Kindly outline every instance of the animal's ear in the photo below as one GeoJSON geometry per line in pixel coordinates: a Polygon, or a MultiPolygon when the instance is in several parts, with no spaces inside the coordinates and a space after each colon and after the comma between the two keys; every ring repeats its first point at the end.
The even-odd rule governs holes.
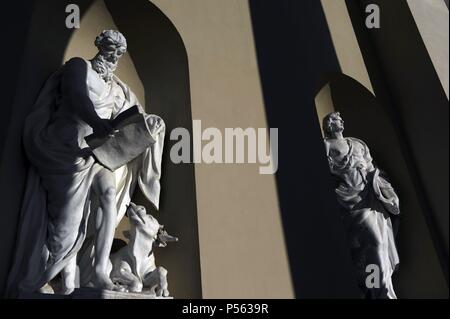
{"type": "Polygon", "coordinates": [[[129,230],[125,230],[124,232],[123,230],[123,234],[126,239],[130,239],[131,237],[130,231],[129,230]]]}
{"type": "Polygon", "coordinates": [[[165,242],[159,242],[158,247],[163,248],[167,246],[167,243],[165,242]]]}
{"type": "Polygon", "coordinates": [[[155,246],[158,247],[165,247],[167,246],[167,242],[174,242],[178,241],[178,238],[174,236],[169,235],[167,232],[167,231],[160,229],[158,233],[156,241],[154,243],[155,246]]]}

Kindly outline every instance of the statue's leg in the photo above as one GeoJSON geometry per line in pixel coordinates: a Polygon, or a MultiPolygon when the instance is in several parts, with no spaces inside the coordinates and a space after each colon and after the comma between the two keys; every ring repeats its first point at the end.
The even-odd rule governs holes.
{"type": "Polygon", "coordinates": [[[95,177],[93,185],[95,193],[99,196],[100,207],[97,212],[96,219],[96,225],[95,260],[93,281],[92,282],[95,288],[110,290],[114,290],[115,287],[109,276],[108,269],[109,258],[114,236],[117,214],[116,199],[115,178],[113,173],[106,169],[102,169],[95,177]]]}
{"type": "Polygon", "coordinates": [[[76,260],[76,256],[74,256],[69,262],[65,268],[61,271],[62,281],[62,287],[61,294],[68,295],[72,293],[75,290],[76,286],[76,273],[77,269],[76,260]]]}
{"type": "Polygon", "coordinates": [[[143,281],[144,287],[147,288],[158,297],[169,297],[169,294],[167,278],[168,271],[163,267],[160,266],[150,273],[146,275],[143,281]]]}
{"type": "MultiPolygon", "coordinates": [[[[392,288],[392,283],[391,278],[392,272],[389,258],[387,229],[381,213],[376,211],[371,211],[369,216],[364,223],[364,235],[360,237],[364,240],[362,244],[365,248],[363,258],[365,262],[365,266],[373,265],[377,266],[376,271],[377,276],[370,280],[376,280],[371,287],[366,286],[368,289],[368,294],[371,299],[385,299],[396,298],[395,293],[392,288]]],[[[365,278],[366,280],[369,273],[366,272],[365,278]]]]}
{"type": "Polygon", "coordinates": [[[138,293],[142,291],[143,285],[139,278],[135,276],[132,272],[127,270],[121,269],[119,272],[112,275],[112,280],[116,283],[127,288],[128,291],[138,293]]]}

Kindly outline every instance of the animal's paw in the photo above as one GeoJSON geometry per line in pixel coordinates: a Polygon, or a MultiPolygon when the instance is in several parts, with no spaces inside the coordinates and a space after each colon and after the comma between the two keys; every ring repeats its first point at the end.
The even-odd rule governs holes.
{"type": "Polygon", "coordinates": [[[167,289],[161,289],[161,296],[165,297],[169,297],[170,295],[169,290],[167,289]]]}
{"type": "Polygon", "coordinates": [[[130,291],[125,287],[117,284],[116,284],[115,283],[114,291],[120,292],[124,292],[125,293],[130,291]]]}
{"type": "Polygon", "coordinates": [[[46,283],[44,286],[39,289],[39,293],[48,294],[53,294],[55,293],[54,289],[49,285],[51,284],[46,283]]]}
{"type": "Polygon", "coordinates": [[[142,292],[143,288],[143,287],[142,283],[138,282],[140,283],[135,284],[128,288],[129,292],[135,293],[139,293],[142,292]]]}

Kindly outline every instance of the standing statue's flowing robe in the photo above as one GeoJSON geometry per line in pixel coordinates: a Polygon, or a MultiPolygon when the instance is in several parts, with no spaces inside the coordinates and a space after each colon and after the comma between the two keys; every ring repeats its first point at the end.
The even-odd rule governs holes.
{"type": "Polygon", "coordinates": [[[375,167],[367,145],[361,140],[354,138],[345,138],[349,148],[348,154],[340,161],[328,154],[329,163],[332,174],[337,177],[339,185],[336,189],[337,198],[343,209],[343,219],[349,235],[353,260],[356,266],[361,287],[368,297],[396,299],[391,277],[399,264],[399,260],[394,236],[395,232],[391,218],[399,214],[399,200],[393,188],[382,171],[375,167]],[[374,272],[373,268],[366,269],[367,265],[378,265],[380,272],[379,288],[368,289],[367,284],[375,283],[377,277],[366,279],[374,272]]]}
{"type": "MultiPolygon", "coordinates": [[[[81,249],[86,238],[93,236],[92,217],[100,204],[92,189],[94,177],[103,167],[92,157],[84,138],[93,132],[91,127],[78,117],[70,108],[70,104],[63,101],[61,93],[61,84],[64,68],[51,76],[41,91],[33,110],[26,120],[23,139],[25,150],[31,165],[23,201],[14,261],[9,276],[7,286],[7,295],[13,297],[26,292],[35,292],[55,277],[81,249]]],[[[160,129],[152,129],[156,115],[145,115],[154,143],[139,157],[114,172],[116,181],[117,225],[125,214],[126,208],[137,185],[155,208],[159,208],[161,164],[165,127],[163,121],[160,129]]],[[[136,97],[127,85],[114,76],[102,93],[98,94],[89,89],[93,81],[102,81],[100,77],[92,68],[87,60],[88,68],[87,85],[90,98],[100,118],[111,119],[132,106],[138,105],[141,112],[145,114],[136,97]]]]}

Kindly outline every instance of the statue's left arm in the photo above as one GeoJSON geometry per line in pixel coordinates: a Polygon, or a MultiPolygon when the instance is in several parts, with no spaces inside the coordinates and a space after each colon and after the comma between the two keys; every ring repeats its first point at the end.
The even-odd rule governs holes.
{"type": "Polygon", "coordinates": [[[370,150],[364,142],[365,148],[365,154],[364,156],[367,162],[368,170],[373,173],[373,188],[377,198],[381,201],[388,212],[394,215],[398,215],[400,213],[399,206],[399,199],[394,189],[390,183],[388,178],[385,172],[376,167],[373,163],[373,159],[370,153],[370,150]]]}

